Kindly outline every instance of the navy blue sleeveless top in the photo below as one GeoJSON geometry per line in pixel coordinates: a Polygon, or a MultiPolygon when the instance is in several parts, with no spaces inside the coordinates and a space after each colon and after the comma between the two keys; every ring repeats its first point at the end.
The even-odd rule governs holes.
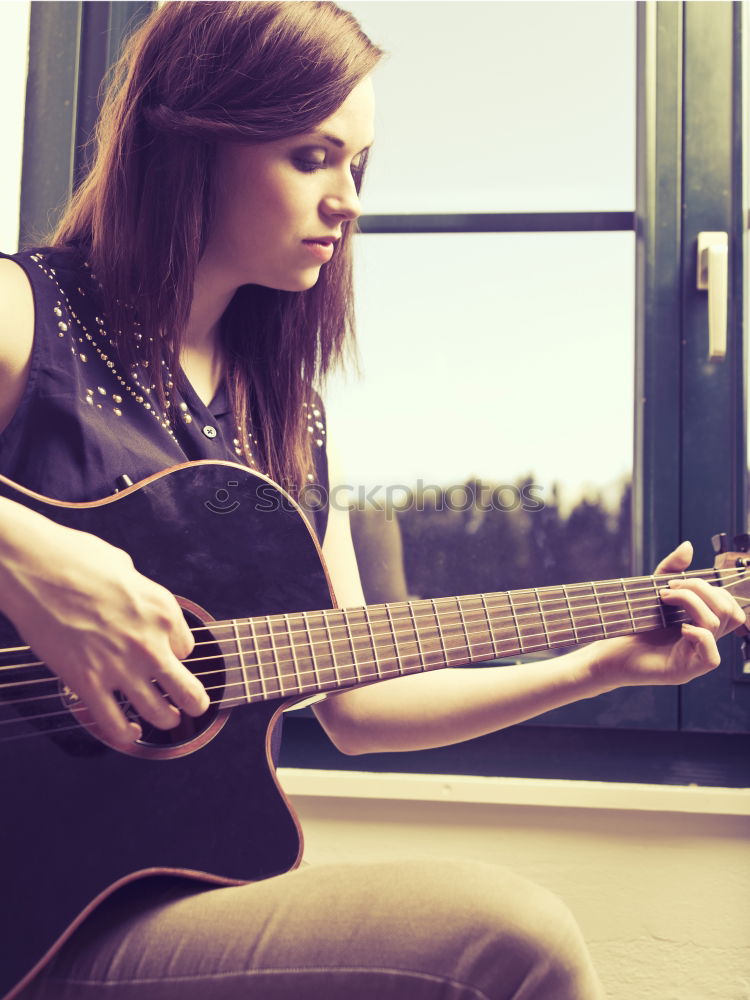
{"type": "MultiPolygon", "coordinates": [[[[32,287],[35,310],[34,341],[28,382],[15,415],[0,436],[0,472],[13,481],[46,496],[67,502],[96,500],[113,494],[126,476],[133,483],[181,462],[202,459],[242,461],[239,429],[234,421],[223,384],[207,407],[185,379],[182,394],[172,385],[169,404],[177,417],[170,421],[156,400],[147,363],[126,367],[120,362],[102,310],[100,287],[89,267],[70,251],[25,251],[10,257],[24,269],[32,287]]],[[[328,484],[325,415],[317,393],[304,405],[314,458],[316,495],[327,499],[328,484]]],[[[317,535],[322,543],[328,511],[326,504],[312,514],[317,535]]],[[[247,429],[251,454],[257,454],[251,429],[247,429]]]]}

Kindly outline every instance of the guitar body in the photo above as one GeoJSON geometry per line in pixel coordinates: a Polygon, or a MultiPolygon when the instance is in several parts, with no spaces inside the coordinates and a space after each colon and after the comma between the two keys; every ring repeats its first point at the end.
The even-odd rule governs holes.
{"type": "MultiPolygon", "coordinates": [[[[229,710],[217,703],[208,731],[175,731],[168,737],[153,730],[154,747],[144,729],[144,746],[134,756],[109,748],[91,734],[57,682],[44,682],[59,710],[50,720],[35,718],[33,702],[18,716],[18,689],[7,681],[22,682],[32,674],[5,666],[0,675],[0,771],[2,787],[0,830],[0,925],[5,933],[0,955],[0,997],[10,1000],[37,965],[50,954],[95,900],[133,878],[166,871],[225,885],[267,877],[297,866],[302,851],[298,823],[278,787],[271,758],[271,732],[285,702],[276,700],[229,710]]],[[[90,532],[129,552],[139,572],[167,587],[196,616],[219,620],[332,607],[332,596],[317,544],[300,510],[270,481],[232,463],[197,462],[173,468],[104,501],[66,506],[25,492],[0,479],[0,492],[65,525],[90,532]]],[[[230,658],[222,659],[223,646],[219,640],[200,653],[211,660],[212,689],[221,691],[231,675],[230,658]]],[[[0,616],[0,648],[23,645],[10,623],[0,616]]],[[[187,664],[196,672],[201,660],[187,664]]]]}
{"type": "MultiPolygon", "coordinates": [[[[125,753],[103,743],[83,703],[28,648],[9,622],[0,616],[0,927],[11,940],[0,938],[0,1000],[11,1000],[102,898],[129,881],[162,873],[220,885],[261,879],[296,867],[301,853],[300,828],[276,781],[271,746],[274,729],[290,696],[332,690],[406,674],[664,628],[688,619],[685,612],[663,607],[658,593],[668,578],[640,577],[555,587],[336,610],[320,550],[305,517],[291,498],[268,479],[230,462],[196,462],[174,467],[108,498],[91,503],[64,504],[28,492],[0,477],[0,495],[20,502],[59,523],[94,534],[129,553],[139,571],[174,593],[197,640],[185,666],[201,677],[212,703],[198,721],[186,717],[168,734],[142,722],[142,738],[125,753]]],[[[737,598],[750,605],[750,538],[742,537],[739,552],[722,551],[716,568],[683,573],[732,590],[737,598]]],[[[121,698],[125,714],[136,714],[121,698]]]]}

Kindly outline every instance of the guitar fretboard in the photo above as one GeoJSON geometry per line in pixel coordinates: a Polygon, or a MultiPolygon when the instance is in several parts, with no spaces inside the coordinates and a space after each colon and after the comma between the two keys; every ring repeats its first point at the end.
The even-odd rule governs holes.
{"type": "MultiPolygon", "coordinates": [[[[234,639],[230,644],[242,671],[245,702],[312,694],[418,672],[578,645],[596,640],[655,630],[687,619],[685,615],[665,607],[659,599],[659,589],[666,585],[667,577],[646,577],[451,598],[428,599],[360,607],[258,617],[232,621],[234,639]]],[[[721,586],[722,570],[683,574],[710,577],[721,586]]]]}

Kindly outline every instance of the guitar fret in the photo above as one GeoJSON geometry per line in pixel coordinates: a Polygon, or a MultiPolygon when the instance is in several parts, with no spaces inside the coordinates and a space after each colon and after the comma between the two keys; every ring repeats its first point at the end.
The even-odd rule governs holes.
{"type": "Polygon", "coordinates": [[[239,658],[243,684],[245,695],[245,699],[247,703],[251,703],[251,698],[248,674],[240,639],[238,620],[233,618],[232,622],[239,658]]]}
{"type": "Polygon", "coordinates": [[[318,690],[322,689],[320,673],[315,650],[315,643],[312,638],[310,625],[309,621],[308,612],[302,612],[302,616],[307,637],[307,641],[309,645],[312,663],[312,667],[315,679],[315,685],[318,690]]]}
{"type": "Polygon", "coordinates": [[[283,677],[280,671],[280,666],[277,648],[270,615],[265,617],[267,624],[275,670],[279,685],[279,695],[283,697],[285,694],[283,682],[283,677]]]}
{"type": "Polygon", "coordinates": [[[344,610],[340,609],[335,609],[326,613],[334,643],[345,648],[337,649],[336,654],[338,658],[337,667],[337,676],[340,686],[349,686],[358,680],[356,665],[356,658],[348,619],[344,610]]]}
{"type": "Polygon", "coordinates": [[[395,605],[391,606],[391,616],[399,638],[399,653],[402,666],[402,672],[411,673],[415,671],[414,662],[415,658],[419,669],[423,667],[420,642],[412,610],[408,602],[400,602],[397,609],[395,605]]]}
{"type": "MultiPolygon", "coordinates": [[[[590,583],[396,603],[316,612],[282,613],[247,619],[228,619],[222,624],[232,632],[222,646],[229,675],[224,685],[243,692],[239,699],[248,702],[286,698],[294,694],[343,688],[372,680],[505,656],[511,656],[668,626],[673,617],[660,600],[657,578],[621,578],[590,583]]],[[[695,576],[682,572],[683,579],[695,576]]]]}
{"type": "Polygon", "coordinates": [[[296,680],[297,691],[299,692],[302,682],[297,654],[288,614],[284,614],[283,617],[289,639],[289,643],[292,656],[292,662],[296,680]]]}
{"type": "Polygon", "coordinates": [[[665,629],[667,627],[666,616],[665,617],[664,607],[661,601],[659,593],[659,587],[654,576],[651,577],[652,587],[653,587],[658,609],[661,617],[662,625],[665,629]]]}
{"type": "Polygon", "coordinates": [[[430,599],[430,602],[435,620],[437,632],[437,636],[442,650],[442,662],[450,666],[450,659],[443,637],[442,630],[440,624],[440,618],[435,599],[430,599]]]}
{"type": "Polygon", "coordinates": [[[396,631],[394,626],[394,622],[389,605],[385,604],[384,606],[393,639],[393,641],[396,657],[396,664],[399,674],[403,675],[403,661],[399,649],[396,631]]]}
{"type": "Polygon", "coordinates": [[[545,618],[544,611],[538,588],[534,588],[533,592],[536,598],[542,625],[544,632],[546,644],[549,647],[553,646],[552,645],[547,625],[545,618]]]}
{"type": "Polygon", "coordinates": [[[538,595],[542,608],[542,621],[545,631],[549,648],[564,646],[576,641],[577,637],[573,626],[570,608],[562,587],[546,587],[538,591],[538,595]]]}
{"type": "Polygon", "coordinates": [[[577,618],[578,623],[577,628],[580,641],[587,642],[604,637],[606,633],[602,622],[600,604],[593,583],[572,585],[576,590],[590,589],[590,595],[580,592],[576,594],[574,589],[574,596],[572,600],[573,613],[577,618]]]}
{"type": "Polygon", "coordinates": [[[513,603],[512,592],[508,592],[507,594],[509,605],[514,623],[515,630],[517,634],[521,653],[525,653],[524,640],[519,625],[517,614],[513,603]]]}
{"type": "Polygon", "coordinates": [[[254,620],[251,617],[247,622],[251,635],[251,639],[254,647],[258,669],[258,674],[261,686],[261,696],[262,700],[266,700],[267,696],[266,681],[261,656],[261,652],[256,633],[254,620]]]}
{"type": "Polygon", "coordinates": [[[346,629],[346,634],[351,652],[354,677],[356,681],[361,680],[356,651],[352,635],[351,626],[346,609],[341,610],[343,621],[342,627],[346,629]]]}
{"type": "Polygon", "coordinates": [[[597,589],[596,584],[592,583],[591,585],[592,591],[596,604],[599,617],[603,631],[603,636],[606,640],[607,636],[608,638],[606,620],[604,619],[597,589]]]}
{"type": "Polygon", "coordinates": [[[323,611],[322,616],[327,637],[328,647],[329,645],[332,666],[334,674],[335,686],[338,686],[340,682],[340,678],[336,661],[332,635],[328,619],[328,614],[323,611]]]}
{"type": "Polygon", "coordinates": [[[522,650],[522,640],[517,618],[514,614],[515,610],[509,593],[493,593],[485,596],[482,602],[489,622],[489,632],[490,640],[493,644],[493,652],[495,656],[505,657],[518,655],[522,650]],[[514,624],[508,624],[510,618],[514,624]]]}
{"type": "Polygon", "coordinates": [[[426,663],[418,626],[413,606],[413,602],[407,600],[407,606],[410,614],[418,651],[418,656],[423,670],[426,670],[426,663]]]}
{"type": "Polygon", "coordinates": [[[498,643],[496,639],[486,600],[485,595],[481,593],[480,598],[490,637],[491,645],[493,656],[498,656],[498,643]]]}
{"type": "Polygon", "coordinates": [[[432,606],[429,600],[425,599],[414,602],[412,601],[407,602],[409,612],[411,617],[417,648],[417,652],[422,670],[429,670],[442,663],[437,645],[439,630],[432,606]],[[431,663],[430,658],[431,654],[436,659],[431,663]]]}
{"type": "Polygon", "coordinates": [[[633,632],[637,632],[637,627],[626,586],[624,578],[620,578],[620,582],[625,599],[627,610],[631,621],[633,632]]]}
{"type": "Polygon", "coordinates": [[[468,631],[462,604],[460,598],[455,599],[459,617],[460,623],[462,627],[466,641],[467,653],[470,661],[472,658],[471,643],[468,631]]]}
{"type": "Polygon", "coordinates": [[[389,626],[388,610],[386,605],[375,605],[370,607],[370,615],[373,628],[372,633],[377,651],[378,661],[378,676],[385,678],[396,676],[400,673],[398,665],[398,652],[392,630],[389,626]]]}
{"type": "MultiPolygon", "coordinates": [[[[421,626],[422,636],[427,645],[428,655],[433,653],[437,660],[432,666],[444,664],[445,660],[445,650],[442,640],[440,626],[434,603],[430,598],[419,602],[417,606],[422,612],[418,617],[430,620],[421,626]]],[[[430,668],[429,662],[426,666],[430,668]]]]}
{"type": "Polygon", "coordinates": [[[468,623],[470,627],[474,649],[473,655],[477,662],[494,657],[495,644],[493,634],[488,622],[486,607],[482,594],[463,600],[468,623]]]}
{"type": "Polygon", "coordinates": [[[363,607],[347,608],[343,613],[349,629],[350,644],[352,651],[354,675],[357,682],[377,678],[377,672],[376,667],[373,662],[373,648],[366,611],[363,607]]]}
{"type": "Polygon", "coordinates": [[[578,633],[568,592],[566,586],[562,585],[562,590],[571,621],[571,625],[574,635],[576,643],[580,642],[580,638],[578,633]]]}
{"type": "Polygon", "coordinates": [[[368,606],[364,606],[363,610],[365,617],[368,635],[372,651],[376,676],[380,676],[380,663],[374,635],[372,619],[371,619],[368,606]]]}

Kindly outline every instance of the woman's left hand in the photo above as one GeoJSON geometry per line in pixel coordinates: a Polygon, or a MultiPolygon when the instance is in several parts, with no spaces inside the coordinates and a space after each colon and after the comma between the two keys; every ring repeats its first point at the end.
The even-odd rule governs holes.
{"type": "MultiPolygon", "coordinates": [[[[602,641],[599,645],[596,670],[607,687],[647,684],[682,684],[717,667],[720,661],[716,640],[745,623],[745,614],[727,589],[712,586],[702,579],[676,578],[659,594],[666,605],[686,612],[692,622],[656,631],[602,641]]],[[[691,542],[684,542],[656,566],[655,575],[680,573],[690,565],[693,553],[691,542]]]]}

